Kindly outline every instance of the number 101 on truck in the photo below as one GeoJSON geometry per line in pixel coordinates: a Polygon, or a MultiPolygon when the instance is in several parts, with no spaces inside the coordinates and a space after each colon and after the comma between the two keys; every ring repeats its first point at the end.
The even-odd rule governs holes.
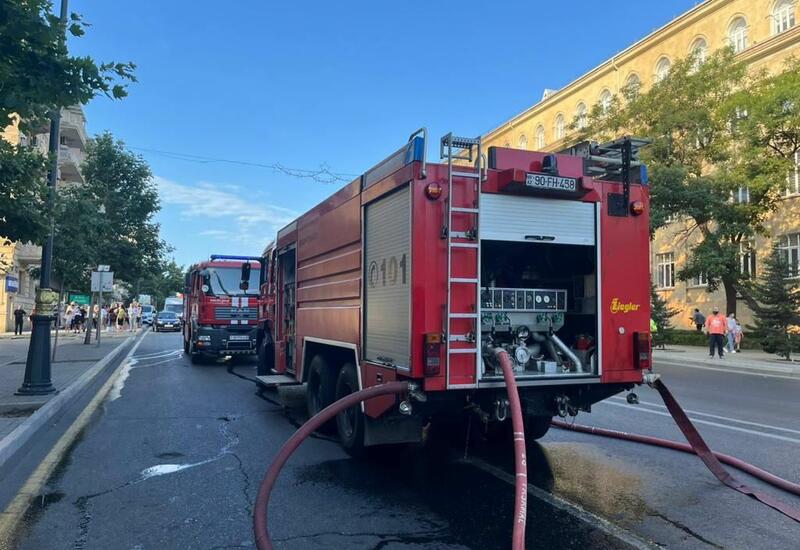
{"type": "Polygon", "coordinates": [[[589,411],[592,404],[639,384],[651,364],[649,324],[649,197],[646,173],[637,156],[644,141],[626,138],[600,145],[586,142],[560,155],[490,146],[485,152],[479,139],[444,136],[439,143],[440,164],[426,162],[427,132],[421,128],[400,149],[282,229],[264,252],[265,277],[261,286],[257,327],[258,379],[264,385],[305,384],[309,414],[315,414],[334,401],[360,389],[395,380],[411,382],[410,395],[378,397],[339,415],[335,421],[342,445],[353,454],[367,446],[420,441],[425,425],[476,413],[489,434],[502,434],[510,423],[505,385],[496,352],[504,349],[512,359],[530,441],[544,435],[553,416],[589,411]]]}

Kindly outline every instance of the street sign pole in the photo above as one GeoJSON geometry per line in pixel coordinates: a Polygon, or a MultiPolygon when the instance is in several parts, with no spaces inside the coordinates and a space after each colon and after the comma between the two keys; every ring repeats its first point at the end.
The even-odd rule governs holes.
{"type": "Polygon", "coordinates": [[[101,339],[103,315],[102,314],[104,302],[103,304],[103,294],[102,289],[99,293],[99,298],[98,302],[99,304],[97,325],[96,334],[96,344],[99,348],[101,339]]]}

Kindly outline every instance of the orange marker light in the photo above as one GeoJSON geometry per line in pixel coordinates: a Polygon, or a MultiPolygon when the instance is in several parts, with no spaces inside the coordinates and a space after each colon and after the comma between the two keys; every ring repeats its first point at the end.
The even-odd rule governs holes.
{"type": "Polygon", "coordinates": [[[431,200],[435,200],[441,197],[443,190],[442,185],[436,182],[433,182],[428,184],[425,188],[425,194],[427,198],[431,200]]]}
{"type": "Polygon", "coordinates": [[[642,201],[636,201],[632,202],[630,206],[631,213],[636,216],[640,215],[644,213],[644,205],[642,201]]]}

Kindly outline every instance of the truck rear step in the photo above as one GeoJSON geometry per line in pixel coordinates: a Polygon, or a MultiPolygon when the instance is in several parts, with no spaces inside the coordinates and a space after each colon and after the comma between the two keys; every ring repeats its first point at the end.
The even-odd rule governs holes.
{"type": "Polygon", "coordinates": [[[283,374],[275,374],[271,375],[258,375],[256,378],[259,384],[270,387],[293,385],[300,385],[301,382],[290,376],[283,374]]]}

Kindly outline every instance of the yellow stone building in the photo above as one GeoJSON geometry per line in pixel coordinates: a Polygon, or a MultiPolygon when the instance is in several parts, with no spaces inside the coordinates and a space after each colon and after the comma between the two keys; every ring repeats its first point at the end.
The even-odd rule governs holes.
{"type": "MultiPolygon", "coordinates": [[[[575,138],[568,127],[575,120],[581,126],[593,105],[607,102],[626,85],[635,83],[644,89],[668,73],[673,62],[695,51],[700,59],[717,49],[731,45],[739,58],[753,70],[782,71],[789,56],[800,58],[800,27],[796,24],[800,16],[796,0],[706,0],[558,90],[546,90],[541,101],[485,135],[484,144],[538,150],[556,151],[573,144],[575,138]]],[[[685,261],[692,242],[681,234],[683,223],[679,219],[657,233],[651,247],[651,271],[654,283],[672,307],[681,311],[672,321],[677,328],[690,328],[689,318],[695,307],[707,313],[713,305],[725,310],[724,291],[708,292],[702,279],[684,282],[674,276],[685,261]]],[[[795,155],[795,170],[787,176],[785,198],[767,225],[772,238],[760,237],[742,247],[740,259],[741,269],[751,274],[757,274],[765,256],[769,254],[771,238],[777,239],[792,264],[795,275],[800,276],[800,155],[795,155]]],[[[737,307],[739,320],[750,323],[753,316],[742,300],[737,307]]],[[[743,189],[738,200],[747,200],[747,191],[743,189]]]]}

